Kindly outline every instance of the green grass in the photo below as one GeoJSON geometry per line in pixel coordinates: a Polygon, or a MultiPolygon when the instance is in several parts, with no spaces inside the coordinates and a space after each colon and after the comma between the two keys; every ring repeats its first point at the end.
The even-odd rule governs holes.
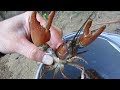
{"type": "Polygon", "coordinates": [[[42,11],[41,13],[43,17],[43,18],[48,19],[48,18],[50,11],[42,11]]]}

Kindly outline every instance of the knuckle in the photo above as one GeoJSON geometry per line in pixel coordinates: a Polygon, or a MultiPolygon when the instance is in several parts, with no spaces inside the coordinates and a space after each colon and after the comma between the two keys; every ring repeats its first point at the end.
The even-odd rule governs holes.
{"type": "Polygon", "coordinates": [[[30,50],[28,56],[30,59],[35,59],[37,52],[38,54],[38,49],[36,48],[34,48],[30,50]]]}

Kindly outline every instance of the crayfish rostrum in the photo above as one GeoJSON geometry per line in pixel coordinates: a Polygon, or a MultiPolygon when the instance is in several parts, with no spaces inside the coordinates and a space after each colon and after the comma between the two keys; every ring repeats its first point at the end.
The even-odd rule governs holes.
{"type": "MultiPolygon", "coordinates": [[[[83,58],[79,56],[78,55],[78,54],[86,52],[87,51],[82,52],[78,52],[78,49],[83,48],[87,46],[93,42],[105,29],[106,27],[105,25],[99,28],[98,30],[94,31],[90,31],[90,28],[92,24],[93,19],[92,21],[91,17],[94,13],[93,11],[91,15],[90,15],[86,21],[81,27],[73,38],[73,39],[68,40],[64,40],[64,43],[63,43],[55,50],[52,49],[45,43],[50,40],[50,30],[49,30],[51,26],[55,13],[55,11],[51,11],[51,12],[48,18],[48,22],[46,26],[46,28],[40,25],[36,18],[36,12],[33,12],[33,14],[31,16],[30,29],[31,27],[31,36],[33,43],[37,46],[43,45],[47,45],[47,47],[45,50],[45,46],[43,50],[44,50],[50,54],[54,59],[54,61],[52,65],[44,65],[43,72],[42,70],[41,77],[39,78],[43,78],[48,72],[53,71],[54,71],[53,79],[57,78],[57,75],[59,71],[60,71],[63,77],[63,78],[67,79],[71,78],[65,74],[64,69],[65,65],[68,65],[74,67],[79,70],[80,70],[81,73],[80,78],[82,79],[89,78],[89,79],[91,78],[88,72],[85,68],[79,61],[82,61],[87,64],[87,61],[83,58]],[[83,33],[81,35],[80,33],[83,29],[83,33]]],[[[94,79],[98,77],[93,78],[94,79]]]]}

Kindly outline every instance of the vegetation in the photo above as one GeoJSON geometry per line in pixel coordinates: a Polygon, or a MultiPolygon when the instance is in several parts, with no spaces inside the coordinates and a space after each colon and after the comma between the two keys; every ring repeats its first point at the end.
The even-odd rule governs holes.
{"type": "Polygon", "coordinates": [[[42,16],[46,19],[48,19],[48,14],[49,16],[50,11],[42,11],[40,12],[42,16]]]}

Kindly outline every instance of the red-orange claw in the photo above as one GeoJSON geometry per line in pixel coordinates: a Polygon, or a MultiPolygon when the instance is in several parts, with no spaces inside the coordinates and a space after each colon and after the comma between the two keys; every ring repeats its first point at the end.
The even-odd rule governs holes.
{"type": "Polygon", "coordinates": [[[39,46],[46,43],[46,42],[50,40],[50,31],[45,29],[43,26],[41,26],[39,21],[37,21],[36,16],[37,12],[35,11],[33,11],[33,12],[30,19],[30,23],[28,24],[30,24],[31,38],[33,43],[37,46],[39,46]]]}
{"type": "Polygon", "coordinates": [[[40,44],[39,42],[40,40],[40,31],[38,26],[41,24],[36,20],[36,13],[38,12],[34,11],[33,10],[30,20],[30,24],[31,38],[33,43],[37,46],[41,45],[40,44]],[[38,28],[37,29],[37,27],[38,27],[38,28]]]}
{"type": "Polygon", "coordinates": [[[61,59],[64,60],[67,56],[67,52],[68,54],[67,50],[67,46],[63,44],[61,44],[56,51],[56,56],[61,59]]]}
{"type": "Polygon", "coordinates": [[[84,47],[87,46],[93,42],[105,29],[107,27],[105,25],[103,26],[100,28],[98,28],[100,29],[94,32],[91,32],[90,30],[89,34],[86,35],[82,34],[79,39],[80,44],[84,47]]]}
{"type": "Polygon", "coordinates": [[[92,25],[92,21],[94,20],[90,19],[92,20],[89,20],[85,28],[84,33],[85,36],[89,34],[91,25],[92,25]]]}
{"type": "Polygon", "coordinates": [[[48,20],[46,27],[47,30],[49,30],[51,26],[53,19],[55,15],[55,11],[51,11],[49,15],[48,20]]]}
{"type": "Polygon", "coordinates": [[[91,33],[93,34],[93,38],[96,38],[105,30],[106,26],[105,24],[104,26],[100,27],[98,31],[91,33]]]}

